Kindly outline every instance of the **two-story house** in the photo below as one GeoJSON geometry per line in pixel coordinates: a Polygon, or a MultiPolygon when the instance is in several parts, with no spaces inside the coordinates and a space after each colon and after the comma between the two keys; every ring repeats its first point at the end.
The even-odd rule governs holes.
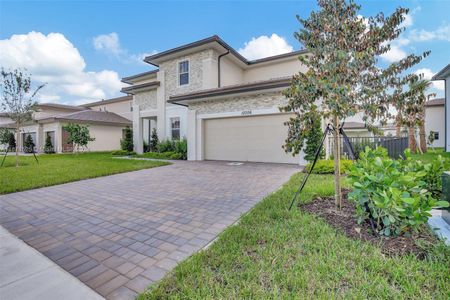
{"type": "MultiPolygon", "coordinates": [[[[449,64],[433,76],[432,80],[443,80],[445,84],[444,99],[444,103],[443,107],[444,111],[444,126],[442,134],[443,134],[444,146],[446,152],[450,152],[450,95],[450,64],[449,64]]],[[[438,137],[441,139],[443,138],[440,136],[438,137]]]]}
{"type": "Polygon", "coordinates": [[[217,160],[286,163],[304,163],[302,154],[295,157],[286,153],[282,147],[287,136],[287,128],[283,123],[290,118],[290,114],[280,113],[279,108],[287,102],[281,91],[287,88],[293,75],[307,69],[299,61],[298,56],[305,54],[304,50],[255,60],[248,60],[217,36],[213,36],[208,38],[146,57],[144,61],[157,67],[159,69],[124,78],[122,81],[131,85],[121,90],[133,96],[133,121],[134,143],[137,152],[143,152],[144,130],[144,120],[149,120],[149,129],[156,128],[160,139],[174,139],[186,137],[188,142],[188,160],[217,160]]]}

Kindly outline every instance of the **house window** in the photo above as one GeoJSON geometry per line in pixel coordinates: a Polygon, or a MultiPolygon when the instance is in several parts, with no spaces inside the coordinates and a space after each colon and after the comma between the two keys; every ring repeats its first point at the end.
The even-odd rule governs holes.
{"type": "Polygon", "coordinates": [[[174,117],[176,118],[171,118],[171,137],[176,140],[180,139],[180,118],[178,117],[174,117]]]}
{"type": "Polygon", "coordinates": [[[439,140],[439,132],[434,132],[434,138],[435,140],[439,140]]]}
{"type": "Polygon", "coordinates": [[[189,62],[190,61],[187,60],[179,62],[179,67],[178,65],[179,71],[179,85],[188,85],[189,83],[189,62]]]}

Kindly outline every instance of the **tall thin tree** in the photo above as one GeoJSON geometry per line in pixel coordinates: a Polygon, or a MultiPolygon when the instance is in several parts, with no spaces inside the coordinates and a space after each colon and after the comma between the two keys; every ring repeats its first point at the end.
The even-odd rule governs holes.
{"type": "MultiPolygon", "coordinates": [[[[0,74],[1,72],[0,84],[2,92],[1,101],[1,108],[6,112],[7,116],[15,122],[16,141],[19,141],[20,127],[26,122],[31,120],[33,112],[37,110],[37,102],[34,100],[39,90],[43,88],[46,84],[39,85],[33,90],[32,84],[30,76],[25,70],[23,71],[19,69],[10,70],[6,70],[2,68],[0,74]]],[[[17,145],[16,150],[16,167],[19,167],[19,148],[17,145]]]]}
{"type": "Polygon", "coordinates": [[[408,81],[409,75],[401,76],[402,72],[418,62],[430,52],[426,52],[421,55],[412,54],[397,62],[392,63],[385,69],[380,68],[378,62],[381,55],[386,53],[391,49],[390,42],[398,37],[404,29],[401,25],[409,9],[397,8],[393,14],[386,17],[383,13],[367,18],[362,17],[359,13],[361,7],[351,0],[318,0],[319,11],[313,11],[307,19],[297,18],[302,28],[294,35],[309,53],[298,58],[307,69],[306,73],[300,72],[293,76],[290,88],[284,94],[289,99],[287,105],[281,108],[282,111],[294,113],[293,117],[286,123],[288,127],[288,136],[284,147],[286,151],[298,154],[302,147],[310,124],[305,116],[307,112],[317,108],[321,116],[333,124],[334,128],[335,201],[337,208],[341,208],[340,163],[340,137],[338,127],[346,118],[360,112],[365,114],[364,120],[370,128],[377,118],[385,122],[390,116],[389,107],[394,99],[402,100],[401,87],[408,81]]]}

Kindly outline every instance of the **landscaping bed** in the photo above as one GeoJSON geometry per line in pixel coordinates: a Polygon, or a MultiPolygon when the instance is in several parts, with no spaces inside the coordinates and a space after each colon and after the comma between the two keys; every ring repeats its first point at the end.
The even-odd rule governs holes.
{"type": "Polygon", "coordinates": [[[386,237],[373,234],[370,224],[366,221],[358,225],[356,214],[355,204],[347,199],[348,191],[344,191],[343,195],[342,210],[336,210],[334,197],[318,197],[308,203],[300,205],[301,210],[318,216],[324,219],[332,227],[343,232],[348,238],[369,242],[380,247],[383,253],[391,256],[411,254],[418,258],[422,259],[426,257],[426,253],[431,245],[437,242],[436,238],[429,229],[425,226],[416,233],[409,235],[405,235],[397,237],[386,237]]]}

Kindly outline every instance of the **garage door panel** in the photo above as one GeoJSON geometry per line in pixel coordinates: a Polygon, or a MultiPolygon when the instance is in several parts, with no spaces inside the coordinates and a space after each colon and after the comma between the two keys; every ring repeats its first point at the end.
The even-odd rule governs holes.
{"type": "Polygon", "coordinates": [[[255,116],[238,117],[205,120],[204,127],[204,141],[205,159],[212,160],[246,161],[261,162],[294,163],[298,163],[300,158],[285,153],[282,147],[287,135],[287,129],[283,123],[289,119],[289,115],[283,114],[255,116]]]}

